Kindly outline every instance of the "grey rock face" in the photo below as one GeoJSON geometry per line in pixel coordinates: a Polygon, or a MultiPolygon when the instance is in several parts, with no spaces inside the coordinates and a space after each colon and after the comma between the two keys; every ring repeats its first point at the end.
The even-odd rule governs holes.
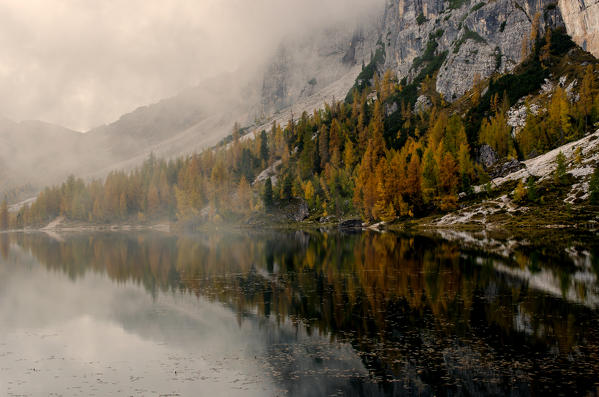
{"type": "Polygon", "coordinates": [[[385,107],[385,114],[388,116],[392,114],[397,111],[399,107],[397,103],[395,102],[391,103],[393,104],[386,104],[385,107]]]}
{"type": "Polygon", "coordinates": [[[369,64],[371,54],[375,49],[381,26],[381,16],[367,16],[361,25],[345,26],[333,26],[321,31],[311,32],[302,38],[290,38],[283,41],[265,71],[262,88],[262,95],[261,112],[267,115],[294,104],[300,100],[313,94],[339,79],[360,64],[369,64]]]}
{"type": "Polygon", "coordinates": [[[303,199],[297,198],[293,198],[295,199],[291,199],[289,203],[283,210],[287,217],[290,221],[301,222],[309,216],[309,211],[308,207],[306,203],[303,199]]]}
{"type": "Polygon", "coordinates": [[[537,115],[540,113],[545,111],[545,109],[541,109],[538,105],[533,103],[528,106],[520,102],[510,108],[507,112],[507,122],[508,126],[512,127],[512,134],[515,138],[525,125],[526,124],[526,120],[529,114],[537,115]]]}
{"type": "Polygon", "coordinates": [[[358,229],[362,228],[362,221],[359,219],[348,219],[350,220],[345,220],[340,222],[339,224],[339,228],[342,229],[358,229]]]}
{"type": "Polygon", "coordinates": [[[278,169],[282,163],[282,160],[277,160],[270,166],[265,169],[258,175],[256,177],[252,184],[253,185],[259,184],[265,182],[270,177],[272,184],[276,184],[278,180],[278,169]]]}
{"type": "Polygon", "coordinates": [[[449,101],[455,100],[461,96],[472,87],[476,75],[483,78],[487,77],[497,70],[497,64],[494,58],[495,51],[490,46],[470,40],[466,40],[460,47],[458,53],[450,55],[439,72],[437,79],[437,90],[449,101]]]}
{"type": "Polygon", "coordinates": [[[430,40],[436,40],[438,46],[434,52],[438,55],[446,51],[447,55],[438,75],[437,82],[437,89],[447,100],[451,101],[459,97],[471,87],[476,75],[483,79],[488,77],[496,71],[501,73],[511,69],[520,62],[522,38],[530,36],[532,24],[536,13],[540,14],[540,26],[557,26],[563,23],[559,10],[548,6],[554,3],[550,0],[527,1],[499,0],[487,3],[465,2],[459,9],[451,9],[449,3],[441,0],[424,0],[420,1],[392,0],[387,3],[384,20],[383,41],[386,46],[386,59],[385,68],[393,68],[401,76],[415,77],[419,70],[413,70],[413,60],[423,54],[430,40]],[[419,25],[416,18],[422,14],[427,20],[419,25]]]}
{"type": "Polygon", "coordinates": [[[480,147],[479,154],[479,159],[482,164],[487,168],[493,166],[498,160],[498,156],[496,152],[489,145],[485,144],[484,144],[480,147]]]}
{"type": "Polygon", "coordinates": [[[379,39],[385,50],[385,60],[383,65],[379,65],[380,72],[389,69],[395,70],[400,78],[407,77],[409,82],[421,71],[414,67],[415,59],[424,55],[430,41],[436,42],[433,56],[446,55],[437,77],[437,89],[449,102],[457,99],[472,87],[476,75],[484,80],[496,72],[501,73],[512,70],[522,59],[522,39],[530,37],[535,16],[539,15],[539,25],[542,31],[545,26],[554,27],[565,25],[568,31],[580,45],[597,55],[599,51],[599,0],[559,0],[559,6],[552,0],[499,0],[489,1],[465,0],[455,9],[447,0],[387,0],[382,17],[365,22],[358,28],[338,27],[311,36],[305,41],[285,42],[265,76],[263,91],[263,105],[266,112],[276,110],[293,103],[299,98],[314,92],[337,78],[355,64],[368,63],[379,39]],[[316,85],[308,85],[308,81],[317,81],[316,85]]]}
{"type": "Polygon", "coordinates": [[[507,161],[500,164],[497,164],[489,170],[489,174],[493,179],[505,176],[512,173],[524,168],[524,164],[515,159],[512,159],[507,161]]]}
{"type": "Polygon", "coordinates": [[[423,95],[422,95],[418,97],[414,106],[414,111],[417,113],[425,111],[429,109],[432,105],[432,103],[429,98],[423,95]]]}
{"type": "Polygon", "coordinates": [[[597,57],[599,57],[599,0],[559,0],[559,6],[569,35],[572,35],[574,41],[584,49],[590,52],[597,57]]]}

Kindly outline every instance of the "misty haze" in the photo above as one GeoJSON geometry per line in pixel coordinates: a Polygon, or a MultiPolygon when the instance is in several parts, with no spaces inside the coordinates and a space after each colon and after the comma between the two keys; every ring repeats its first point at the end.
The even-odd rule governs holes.
{"type": "Polygon", "coordinates": [[[565,0],[323,0],[106,0],[5,0],[0,11],[0,396],[82,395],[197,396],[598,395],[599,388],[599,1],[565,0]]]}

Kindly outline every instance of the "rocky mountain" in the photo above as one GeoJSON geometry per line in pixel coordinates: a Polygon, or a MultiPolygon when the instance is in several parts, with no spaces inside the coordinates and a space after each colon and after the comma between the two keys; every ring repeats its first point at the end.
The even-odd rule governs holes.
{"type": "Polygon", "coordinates": [[[58,182],[69,173],[85,176],[102,176],[111,169],[129,168],[136,165],[151,152],[163,157],[171,157],[199,150],[213,145],[230,133],[236,120],[249,131],[264,128],[274,120],[285,123],[291,116],[319,106],[333,98],[343,98],[362,69],[380,49],[383,56],[377,67],[380,72],[390,68],[408,81],[421,74],[427,64],[436,63],[438,71],[435,89],[449,101],[455,100],[470,88],[477,76],[483,79],[497,72],[501,73],[512,70],[522,59],[523,48],[531,48],[522,42],[529,38],[534,24],[538,25],[541,35],[546,27],[564,26],[577,43],[597,56],[599,52],[599,1],[595,0],[499,0],[492,1],[459,0],[387,0],[383,9],[376,8],[361,20],[306,32],[300,37],[283,38],[277,52],[258,69],[225,75],[155,104],[142,107],[109,124],[81,134],[41,123],[20,123],[4,122],[0,125],[1,157],[4,173],[13,177],[2,176],[2,189],[14,184],[58,182]]]}
{"type": "MultiPolygon", "coordinates": [[[[292,112],[310,111],[324,102],[343,97],[354,82],[363,62],[367,62],[379,36],[380,14],[349,25],[330,26],[323,29],[307,33],[301,37],[290,37],[283,39],[277,52],[261,66],[253,70],[241,70],[237,73],[224,74],[157,103],[144,106],[124,115],[114,122],[83,133],[74,132],[47,144],[38,144],[36,134],[7,121],[1,137],[3,145],[0,162],[5,164],[0,193],[29,183],[39,187],[62,181],[70,173],[89,178],[105,176],[111,169],[129,169],[139,164],[152,152],[158,156],[168,158],[198,151],[216,144],[231,132],[236,121],[246,129],[261,128],[262,124],[284,116],[286,121],[292,112]]],[[[62,128],[38,122],[50,131],[62,128]]]]}
{"type": "MultiPolygon", "coordinates": [[[[262,85],[260,106],[258,112],[264,117],[280,111],[318,93],[328,86],[338,81],[351,72],[355,78],[364,63],[368,63],[372,54],[376,49],[376,43],[381,32],[382,20],[380,15],[372,15],[355,25],[330,27],[299,38],[290,38],[282,42],[273,59],[265,71],[262,85]]],[[[344,96],[353,82],[348,82],[339,96],[344,96]]]]}
{"type": "Polygon", "coordinates": [[[599,56],[599,0],[560,0],[558,4],[569,35],[584,49],[594,54],[596,57],[599,56]]]}
{"type": "Polygon", "coordinates": [[[383,35],[383,43],[385,47],[385,69],[391,68],[397,71],[399,76],[413,76],[419,72],[417,60],[429,51],[443,59],[436,82],[437,91],[450,101],[455,100],[471,87],[476,76],[484,79],[496,72],[503,73],[512,69],[519,63],[522,57],[522,40],[530,35],[535,16],[539,19],[538,24],[541,29],[545,26],[555,27],[563,23],[560,12],[550,0],[532,1],[500,0],[489,2],[428,0],[416,1],[395,0],[388,2],[385,12],[383,35]]]}

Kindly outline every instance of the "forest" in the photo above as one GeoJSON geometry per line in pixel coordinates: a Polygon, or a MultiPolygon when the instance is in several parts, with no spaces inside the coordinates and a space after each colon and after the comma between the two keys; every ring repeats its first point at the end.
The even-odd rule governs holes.
{"type": "MultiPolygon", "coordinates": [[[[270,129],[243,135],[239,125],[215,148],[181,158],[166,160],[150,155],[142,165],[130,172],[114,171],[102,180],[85,181],[72,176],[60,185],[44,189],[33,203],[9,213],[5,199],[0,210],[0,229],[43,225],[60,216],[73,221],[104,223],[131,221],[169,220],[183,223],[202,221],[239,221],[255,213],[274,211],[295,198],[303,198],[313,216],[358,216],[367,221],[390,221],[457,209],[460,197],[472,196],[474,186],[488,184],[490,177],[478,158],[481,146],[486,145],[501,159],[525,160],[579,138],[596,129],[599,118],[599,65],[597,60],[577,47],[562,30],[548,31],[543,36],[536,32],[523,42],[523,62],[508,74],[495,75],[485,81],[475,77],[474,87],[456,102],[447,102],[435,91],[435,77],[444,54],[435,54],[435,36],[431,37],[430,51],[415,61],[413,78],[399,81],[392,71],[377,72],[383,51],[378,51],[363,71],[345,100],[325,103],[323,108],[291,118],[285,126],[273,123],[270,129]],[[519,99],[527,114],[524,125],[516,135],[508,123],[508,111],[519,99]],[[573,88],[558,84],[548,93],[540,88],[547,77],[565,75],[577,82],[573,88]],[[429,98],[428,106],[417,106],[417,97],[429,98]],[[275,177],[264,177],[266,169],[274,170],[275,177]]],[[[595,170],[590,186],[592,201],[599,198],[599,172],[595,170]]],[[[526,189],[534,189],[534,178],[526,189]]]]}

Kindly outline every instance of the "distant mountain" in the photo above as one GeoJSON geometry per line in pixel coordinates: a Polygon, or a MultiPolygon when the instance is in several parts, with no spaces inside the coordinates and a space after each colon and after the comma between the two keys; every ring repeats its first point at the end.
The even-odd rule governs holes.
{"type": "Polygon", "coordinates": [[[42,184],[49,180],[53,180],[77,169],[78,161],[83,153],[83,134],[66,128],[38,121],[24,121],[19,123],[6,119],[0,119],[0,192],[26,183],[37,184],[42,184]]]}
{"type": "Polygon", "coordinates": [[[39,187],[60,182],[70,173],[83,177],[102,177],[112,169],[129,169],[137,165],[152,152],[161,157],[170,157],[193,152],[212,146],[231,133],[234,123],[238,122],[248,130],[268,125],[272,119],[288,118],[292,112],[310,111],[327,101],[344,96],[360,71],[360,63],[369,61],[370,53],[374,49],[379,27],[378,22],[366,24],[372,27],[367,35],[359,25],[329,27],[321,31],[311,32],[305,36],[284,39],[275,55],[259,69],[224,74],[206,81],[177,95],[137,109],[122,116],[114,122],[90,130],[83,134],[40,122],[16,123],[6,120],[0,128],[2,148],[0,152],[1,177],[0,192],[29,183],[39,187]]]}

